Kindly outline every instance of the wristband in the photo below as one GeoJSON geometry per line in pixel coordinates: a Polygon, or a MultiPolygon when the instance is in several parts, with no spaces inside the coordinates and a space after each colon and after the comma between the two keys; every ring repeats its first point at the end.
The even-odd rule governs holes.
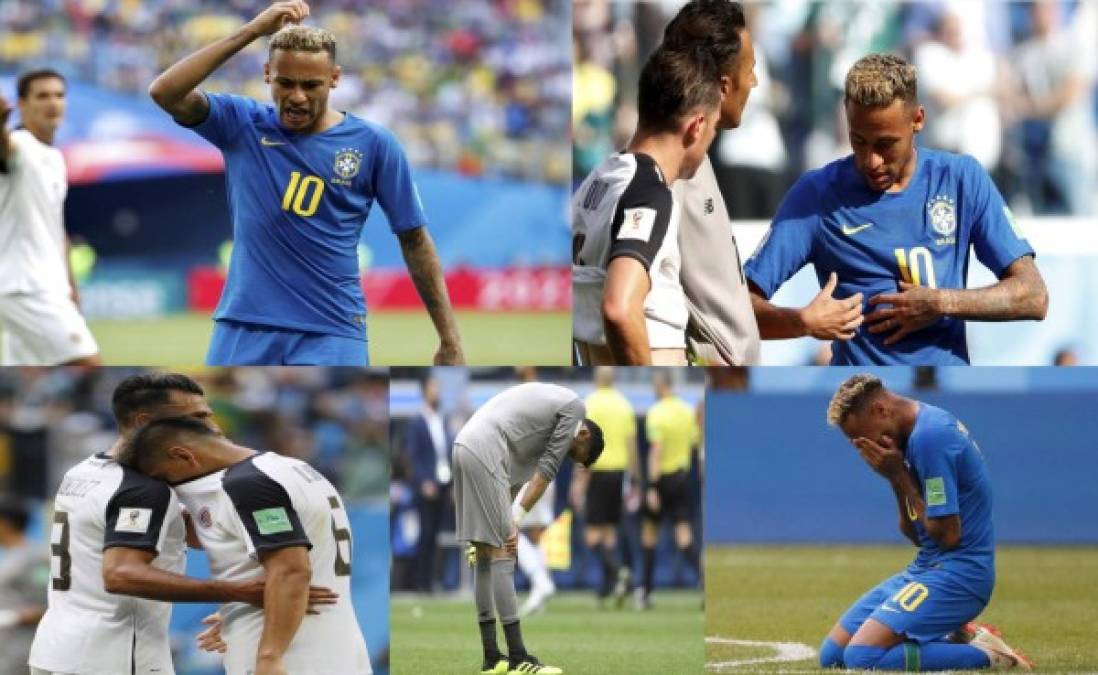
{"type": "Polygon", "coordinates": [[[526,516],[528,512],[520,503],[516,502],[512,508],[512,517],[514,522],[518,523],[526,516]]]}

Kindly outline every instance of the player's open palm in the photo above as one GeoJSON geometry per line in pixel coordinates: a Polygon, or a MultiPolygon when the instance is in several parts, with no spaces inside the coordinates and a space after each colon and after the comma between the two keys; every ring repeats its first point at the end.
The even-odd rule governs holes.
{"type": "Polygon", "coordinates": [[[885,345],[894,344],[909,334],[933,324],[943,317],[938,305],[937,290],[900,281],[898,293],[888,293],[877,295],[870,299],[868,304],[877,308],[865,316],[869,332],[876,334],[892,331],[884,340],[885,345]],[[878,305],[889,305],[882,308],[878,305]]]}
{"type": "Polygon", "coordinates": [[[310,8],[304,0],[287,0],[274,3],[254,18],[250,23],[251,27],[260,35],[270,35],[278,31],[288,23],[301,23],[310,13],[310,8]]]}
{"type": "Polygon", "coordinates": [[[837,274],[832,272],[820,292],[801,312],[808,335],[821,340],[849,340],[853,338],[857,329],[863,323],[862,306],[862,294],[858,293],[843,299],[837,299],[833,297],[837,284],[837,274]]]}

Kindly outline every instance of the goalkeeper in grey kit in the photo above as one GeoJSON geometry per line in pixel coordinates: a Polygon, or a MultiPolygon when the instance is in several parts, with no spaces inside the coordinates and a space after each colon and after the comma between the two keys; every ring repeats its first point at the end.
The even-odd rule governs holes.
{"type": "Polygon", "coordinates": [[[489,400],[472,416],[455,439],[453,455],[454,485],[458,541],[470,542],[475,549],[474,595],[484,655],[481,675],[562,674],[563,669],[543,664],[525,649],[519,624],[517,599],[514,584],[518,522],[539,499],[556,476],[565,456],[586,467],[597,460],[604,446],[601,428],[586,417],[583,401],[570,389],[546,383],[526,383],[506,389],[489,400]],[[502,653],[497,644],[496,615],[504,631],[507,654],[502,653]],[[523,500],[512,505],[513,499],[527,482],[523,500]]]}

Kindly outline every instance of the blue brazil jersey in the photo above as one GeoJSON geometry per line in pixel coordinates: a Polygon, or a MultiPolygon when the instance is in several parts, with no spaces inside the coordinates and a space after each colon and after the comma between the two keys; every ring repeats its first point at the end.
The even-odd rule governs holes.
{"type": "Polygon", "coordinates": [[[958,514],[961,521],[961,538],[958,546],[951,550],[941,550],[919,522],[915,522],[920,549],[907,571],[915,575],[928,570],[940,570],[951,575],[985,602],[989,600],[995,579],[991,484],[982,453],[963,424],[951,414],[936,407],[920,403],[915,425],[907,443],[905,458],[923,493],[929,518],[958,514]]]}
{"type": "Polygon", "coordinates": [[[205,93],[210,107],[208,118],[191,128],[220,149],[225,159],[229,203],[233,224],[234,244],[227,281],[214,318],[313,333],[366,339],[366,308],[360,280],[357,248],[363,225],[375,200],[381,205],[395,234],[427,224],[403,149],[390,131],[347,113],[338,125],[318,134],[295,134],[280,127],[274,107],[240,96],[205,93]]]}
{"type": "MultiPolygon", "coordinates": [[[[873,192],[857,170],[852,155],[802,175],[785,197],[762,244],[744,266],[746,275],[768,298],[802,267],[811,262],[822,287],[833,270],[838,275],[837,299],[863,292],[865,302],[878,294],[898,291],[900,280],[933,288],[966,288],[970,245],[978,259],[999,278],[1015,259],[1033,253],[1000,194],[985,171],[972,157],[919,147],[915,174],[902,193],[873,192]]],[[[834,341],[832,365],[891,364],[930,365],[967,364],[969,359],[963,321],[946,317],[888,347],[882,343],[894,330],[872,335],[864,323],[851,341],[834,341]]],[[[874,309],[867,304],[862,307],[865,313],[874,309]]]]}

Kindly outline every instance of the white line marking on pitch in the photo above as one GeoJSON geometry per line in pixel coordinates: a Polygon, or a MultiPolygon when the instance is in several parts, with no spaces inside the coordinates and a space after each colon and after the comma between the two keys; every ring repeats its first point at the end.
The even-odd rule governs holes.
{"type": "Polygon", "coordinates": [[[720,637],[706,637],[706,643],[735,646],[756,647],[766,647],[775,650],[774,656],[707,663],[706,668],[710,670],[720,670],[742,666],[766,663],[776,663],[791,662],[814,658],[817,652],[811,647],[802,643],[786,642],[772,642],[743,640],[720,637]]]}

